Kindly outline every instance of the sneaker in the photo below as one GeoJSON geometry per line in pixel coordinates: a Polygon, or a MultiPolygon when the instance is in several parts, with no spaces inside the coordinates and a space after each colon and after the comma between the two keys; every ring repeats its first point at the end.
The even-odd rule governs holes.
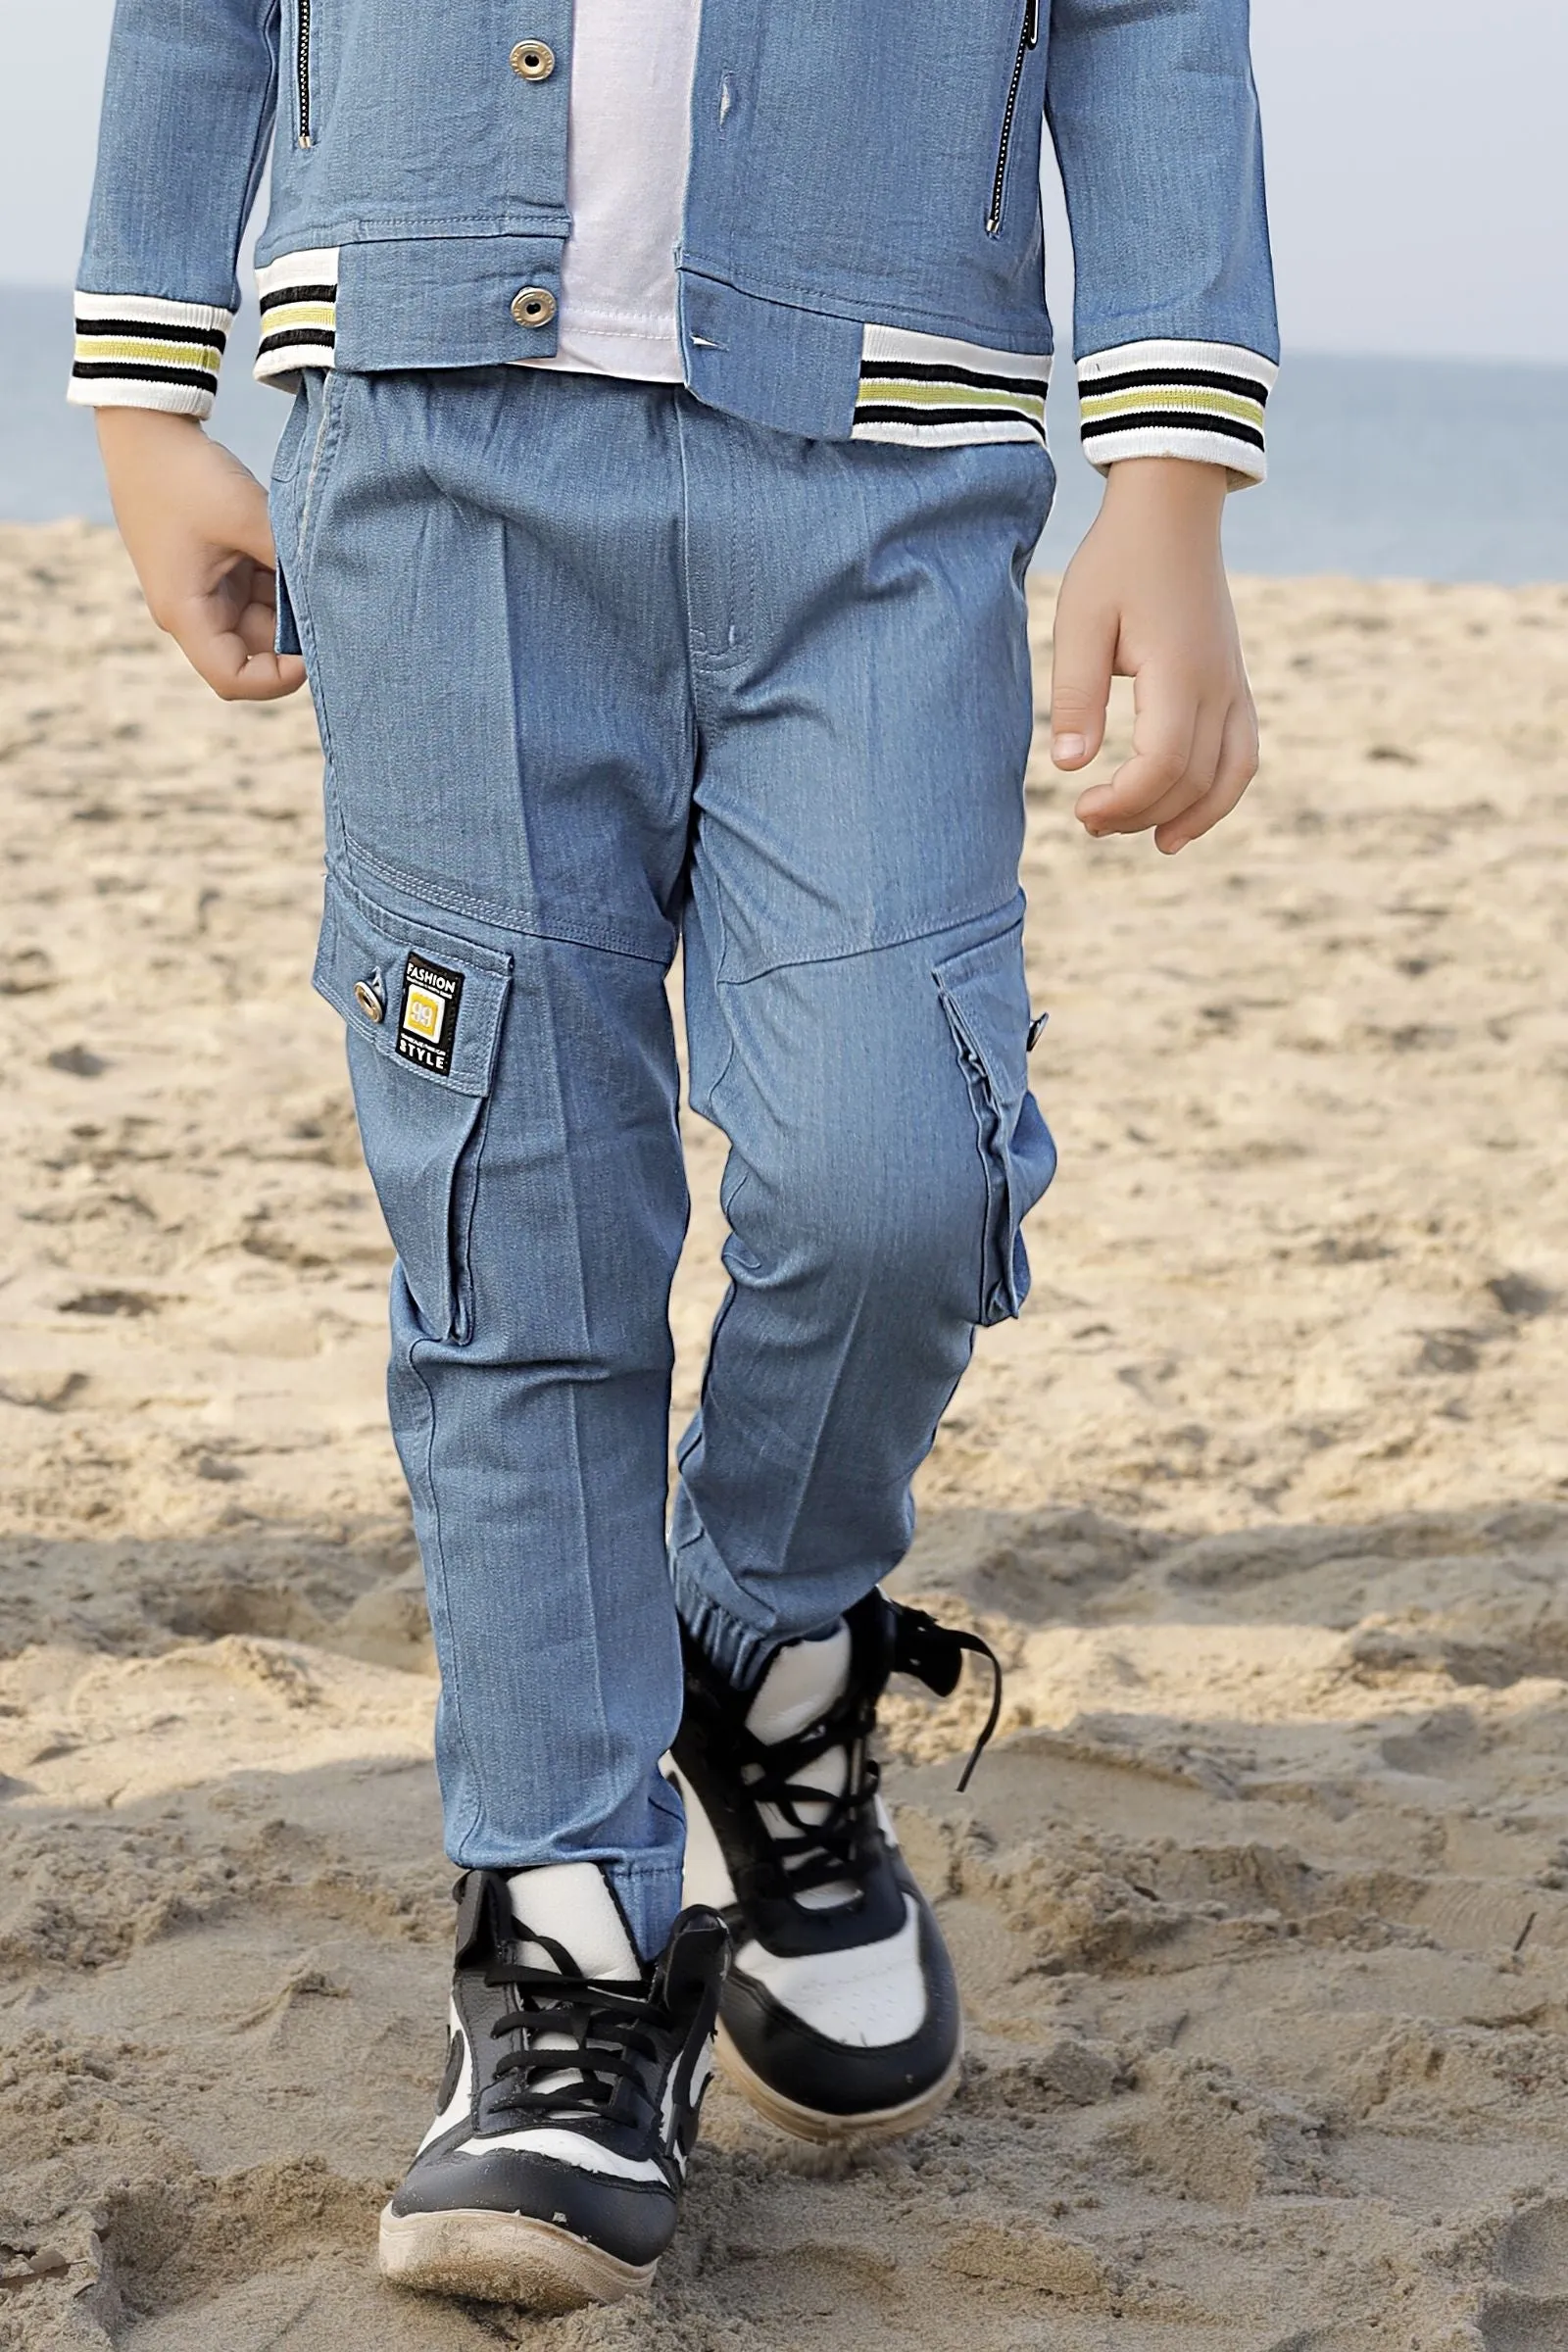
{"type": "Polygon", "coordinates": [[[648,2283],[672,2235],[706,2082],[728,1938],[723,1922],[708,1909],[682,1913],[658,1963],[643,1964],[608,1881],[594,1863],[566,1863],[515,1873],[469,1871],[456,1885],[459,1912],[448,2062],[436,2118],[379,2223],[381,2275],[403,2286],[560,2312],[586,2303],[610,2303],[648,2283]]]}
{"type": "Polygon", "coordinates": [[[966,1648],[989,1656],[996,1677],[991,1714],[958,1787],[963,1788],[1000,1713],[1001,1668],[986,1643],[872,1592],[825,1635],[781,1645],[751,1689],[738,1691],[686,1635],[685,1713],[670,1761],[688,1812],[686,1895],[723,1913],[736,1944],[720,2002],[718,2062],[756,2108],[783,2130],[814,2141],[896,2136],[931,2119],[954,2093],[962,2064],[961,2012],[952,1965],[933,1912],[906,1864],[878,1789],[879,1766],[869,1751],[878,1700],[893,1670],[912,1673],[943,1696],[956,1689],[966,1648]]]}

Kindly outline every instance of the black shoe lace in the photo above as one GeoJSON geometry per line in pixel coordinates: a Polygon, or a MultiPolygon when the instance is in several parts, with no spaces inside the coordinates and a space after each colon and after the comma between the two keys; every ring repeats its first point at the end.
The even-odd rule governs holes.
{"type": "Polygon", "coordinates": [[[526,1937],[559,1963],[556,1970],[496,1959],[485,1968],[485,1983],[494,1989],[507,1988],[515,1998],[491,2028],[494,2037],[522,2036],[521,2042],[498,2059],[496,2080],[513,2079],[503,2100],[508,2109],[531,2116],[608,2117],[624,2083],[629,2085],[640,2108],[651,2115],[654,2107],[641,2071],[644,2061],[659,2059],[655,2007],[644,1986],[580,1976],[568,1952],[550,1939],[531,1931],[526,1937]],[[546,2035],[556,2046],[538,2046],[546,2035]],[[565,2079],[540,2086],[550,2077],[565,2079]]]}
{"type": "MultiPolygon", "coordinates": [[[[793,1896],[822,1886],[854,1882],[863,1874],[859,1854],[880,1784],[880,1765],[868,1747],[875,1717],[874,1701],[861,1697],[851,1699],[814,1726],[793,1738],[766,1744],[750,1738],[745,1772],[747,1793],[756,1804],[772,1806],[789,1826],[791,1835],[772,1837],[772,1853],[793,1896]],[[801,1777],[808,1767],[833,1751],[847,1751],[845,1786],[838,1795],[801,1777]],[[804,1806],[811,1806],[816,1818],[802,1818],[804,1806]]],[[[999,1722],[1003,1692],[1003,1666],[988,1642],[970,1631],[946,1627],[924,1611],[899,1604],[896,1614],[892,1667],[921,1680],[936,1695],[947,1697],[957,1688],[964,1652],[985,1656],[993,1670],[990,1709],[956,1785],[962,1793],[999,1722]]]]}
{"type": "Polygon", "coordinates": [[[983,1656],[992,1668],[993,1683],[990,1709],[957,1783],[957,1792],[963,1792],[998,1725],[1003,1697],[1003,1667],[993,1648],[982,1637],[967,1630],[944,1626],[926,1612],[907,1605],[899,1606],[896,1630],[894,1669],[913,1675],[938,1696],[947,1697],[957,1688],[964,1652],[983,1656]]]}
{"type": "Polygon", "coordinates": [[[844,1709],[799,1736],[771,1743],[751,1740],[745,1772],[747,1793],[756,1804],[773,1807],[793,1834],[771,1836],[772,1855],[793,1897],[817,1886],[857,1880],[862,1873],[859,1851],[880,1781],[880,1766],[868,1749],[871,1710],[861,1707],[851,1718],[844,1709]],[[848,1750],[845,1789],[838,1794],[798,1777],[827,1753],[848,1750]],[[816,1818],[802,1819],[801,1807],[809,1806],[816,1818]]]}

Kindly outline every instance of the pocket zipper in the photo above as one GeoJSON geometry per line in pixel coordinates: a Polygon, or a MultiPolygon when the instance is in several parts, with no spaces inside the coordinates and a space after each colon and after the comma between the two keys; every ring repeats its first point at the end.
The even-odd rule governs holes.
{"type": "Polygon", "coordinates": [[[297,0],[297,82],[299,121],[299,146],[306,149],[312,146],[310,52],[311,38],[311,0],[297,0]]]}
{"type": "MultiPolygon", "coordinates": [[[[1002,222],[1004,185],[1017,102],[1028,51],[1038,43],[1040,28],[1040,0],[1025,0],[1023,17],[1002,126],[990,206],[985,224],[987,235],[998,235],[1002,222]]],[[[301,7],[308,7],[310,0],[300,0],[301,7]]]]}

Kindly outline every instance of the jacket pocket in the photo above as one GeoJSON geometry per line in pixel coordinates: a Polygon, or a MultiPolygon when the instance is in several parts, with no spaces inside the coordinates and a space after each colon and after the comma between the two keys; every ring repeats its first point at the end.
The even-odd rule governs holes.
{"type": "Polygon", "coordinates": [[[472,1335],[473,1310],[469,1244],[488,1104],[511,976],[511,956],[424,923],[388,912],[330,877],[314,978],[316,987],[347,1023],[349,1068],[366,1157],[403,1275],[423,1326],[434,1337],[463,1344],[472,1335]]]}
{"type": "MultiPolygon", "coordinates": [[[[1008,164],[1021,86],[1029,50],[1039,41],[1041,0],[1023,0],[1023,15],[999,137],[992,188],[985,224],[988,235],[998,236],[1002,225],[1008,164]]],[[[310,0],[299,0],[302,8],[308,6],[310,0]]]]}
{"type": "Polygon", "coordinates": [[[1029,1266],[1019,1227],[1051,1183],[1057,1162],[1054,1143],[1026,1080],[1031,1018],[1023,967],[1021,924],[1013,924],[1005,931],[935,965],[934,975],[971,1101],[987,1191],[977,1322],[991,1325],[1018,1313],[1029,1289],[1029,1266]]]}

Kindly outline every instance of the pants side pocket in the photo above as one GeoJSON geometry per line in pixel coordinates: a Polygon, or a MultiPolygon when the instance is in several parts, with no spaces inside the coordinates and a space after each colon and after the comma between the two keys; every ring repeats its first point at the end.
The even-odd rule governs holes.
{"type": "Polygon", "coordinates": [[[408,1289],[429,1335],[460,1346],[472,1338],[474,1319],[469,1244],[497,1047],[511,981],[511,958],[498,951],[383,909],[335,876],[329,877],[314,984],[347,1023],[349,1069],[366,1158],[408,1289]]]}
{"type": "Polygon", "coordinates": [[[1013,924],[1005,931],[935,965],[934,976],[969,1093],[987,1186],[977,1322],[987,1326],[1017,1315],[1029,1291],[1030,1273],[1020,1225],[1051,1183],[1057,1163],[1054,1141],[1027,1083],[1027,1055],[1031,1017],[1023,967],[1021,924],[1013,924]]]}

